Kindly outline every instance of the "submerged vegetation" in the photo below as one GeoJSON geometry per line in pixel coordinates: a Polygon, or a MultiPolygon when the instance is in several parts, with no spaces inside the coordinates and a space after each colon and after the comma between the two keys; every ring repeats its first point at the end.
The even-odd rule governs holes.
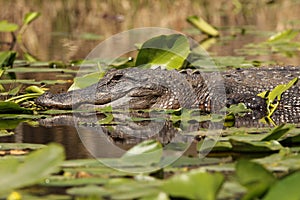
{"type": "MultiPolygon", "coordinates": [[[[143,110],[138,113],[156,114],[153,118],[137,115],[130,118],[134,123],[154,121],[160,121],[160,116],[167,117],[174,128],[183,136],[192,137],[196,155],[187,152],[168,166],[161,165],[165,160],[163,153],[166,147],[170,151],[184,148],[188,145],[181,142],[174,143],[172,147],[157,140],[146,140],[132,146],[119,158],[77,159],[68,160],[63,146],[56,144],[8,143],[1,140],[14,135],[17,127],[22,123],[26,123],[33,127],[40,126],[38,119],[52,119],[55,115],[74,114],[77,110],[49,110],[36,106],[33,100],[44,93],[50,86],[68,84],[68,91],[86,87],[96,82],[111,68],[142,67],[162,67],[169,70],[201,67],[201,70],[209,71],[211,62],[196,48],[191,48],[187,37],[179,34],[157,36],[140,45],[136,58],[120,58],[109,64],[102,60],[86,63],[79,60],[66,62],[41,62],[31,55],[23,43],[22,36],[29,25],[41,15],[37,12],[32,12],[25,15],[22,26],[6,21],[0,21],[0,31],[13,35],[9,50],[0,52],[0,88],[2,100],[0,104],[0,169],[1,179],[0,198],[11,200],[24,199],[130,199],[201,199],[205,200],[222,199],[284,199],[283,194],[287,194],[287,199],[297,199],[300,195],[298,188],[300,181],[300,161],[299,152],[300,137],[298,124],[282,124],[272,127],[267,125],[261,128],[251,127],[235,128],[234,119],[252,111],[243,104],[233,105],[227,109],[227,117],[207,114],[199,117],[193,114],[199,110],[187,110],[184,116],[181,115],[183,109],[173,110],[143,110]],[[190,124],[206,122],[222,122],[224,119],[226,127],[218,141],[214,141],[213,134],[207,133],[205,127],[193,132],[183,132],[183,128],[190,124]],[[38,79],[20,79],[17,74],[31,74],[41,73],[54,74],[58,80],[38,79]],[[84,76],[73,78],[80,64],[87,65],[84,76]],[[23,60],[19,60],[20,56],[12,48],[18,44],[23,52],[23,60]],[[101,68],[98,72],[89,71],[89,65],[101,68]],[[211,148],[205,146],[205,141],[212,141],[216,144],[211,148]],[[148,48],[159,44],[159,50],[148,48]],[[110,168],[102,163],[109,163],[110,168]],[[144,173],[131,173],[140,171],[144,173]]],[[[272,60],[257,60],[250,56],[258,54],[262,55],[277,54],[283,56],[292,57],[298,53],[300,45],[297,41],[298,29],[290,28],[277,33],[267,34],[261,42],[247,44],[241,49],[236,50],[241,56],[211,56],[219,70],[255,66],[275,62],[272,60]]],[[[206,50],[229,39],[222,35],[222,29],[214,27],[198,16],[190,16],[186,20],[194,26],[193,32],[204,35],[205,39],[200,42],[200,46],[206,50]]],[[[271,91],[266,91],[257,95],[266,100],[268,111],[265,121],[272,124],[272,115],[276,109],[283,93],[298,82],[297,78],[283,85],[279,85],[271,91]]],[[[115,124],[124,122],[114,121],[114,112],[121,114],[129,114],[121,110],[113,111],[111,106],[96,110],[98,114],[104,116],[94,124],[90,122],[79,122],[78,126],[102,126],[113,132],[115,124]]],[[[236,0],[235,12],[241,12],[243,6],[236,0]]],[[[247,31],[241,31],[241,35],[247,34],[247,31]]],[[[234,35],[230,41],[236,40],[234,35]]]]}

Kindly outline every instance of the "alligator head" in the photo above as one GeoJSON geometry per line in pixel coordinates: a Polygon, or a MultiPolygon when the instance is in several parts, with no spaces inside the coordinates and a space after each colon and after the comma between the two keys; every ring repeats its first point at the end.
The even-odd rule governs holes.
{"type": "MultiPolygon", "coordinates": [[[[147,69],[129,68],[131,69],[115,70],[111,70],[97,83],[86,88],[72,91],[61,94],[54,94],[47,92],[35,100],[38,105],[63,109],[71,109],[86,104],[96,105],[102,107],[110,105],[115,108],[127,107],[133,109],[161,108],[170,109],[175,109],[181,107],[192,107],[198,104],[197,98],[191,80],[187,80],[185,75],[173,70],[174,71],[169,71],[158,69],[147,69]]],[[[198,88],[204,87],[204,81],[202,85],[199,81],[196,84],[198,88]]]]}

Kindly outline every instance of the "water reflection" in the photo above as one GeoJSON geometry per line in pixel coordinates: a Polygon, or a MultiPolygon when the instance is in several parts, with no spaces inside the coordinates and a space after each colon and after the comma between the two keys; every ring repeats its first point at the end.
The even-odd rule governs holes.
{"type": "Polygon", "coordinates": [[[15,134],[11,136],[1,137],[1,142],[7,142],[26,143],[47,144],[52,142],[56,142],[62,144],[65,148],[67,159],[84,158],[88,158],[92,157],[85,148],[82,144],[75,128],[71,126],[54,126],[50,128],[41,126],[35,127],[30,126],[26,123],[22,123],[14,130],[15,134]]]}
{"type": "MultiPolygon", "coordinates": [[[[171,121],[163,119],[164,120],[157,120],[157,116],[153,119],[149,118],[149,116],[145,118],[141,118],[137,121],[132,121],[133,117],[137,118],[141,115],[130,115],[131,120],[127,119],[127,114],[119,113],[113,113],[114,121],[99,125],[99,121],[103,120],[107,116],[99,114],[95,117],[94,115],[89,115],[85,114],[81,116],[77,115],[65,115],[55,116],[51,118],[41,119],[39,120],[40,126],[48,127],[49,128],[65,126],[76,127],[78,135],[79,135],[81,144],[84,144],[85,148],[95,157],[99,157],[103,158],[108,157],[113,158],[117,158],[124,154],[129,148],[145,140],[152,139],[160,141],[165,147],[173,145],[177,152],[180,151],[184,151],[190,144],[193,141],[194,135],[188,135],[188,133],[173,125],[171,121]],[[177,143],[179,146],[175,147],[177,143]]],[[[191,124],[189,128],[191,131],[199,126],[191,124]]],[[[77,143],[73,143],[72,147],[76,148],[77,143]]],[[[171,153],[171,148],[168,153],[171,153]]],[[[72,142],[77,142],[73,140],[72,142]]]]}

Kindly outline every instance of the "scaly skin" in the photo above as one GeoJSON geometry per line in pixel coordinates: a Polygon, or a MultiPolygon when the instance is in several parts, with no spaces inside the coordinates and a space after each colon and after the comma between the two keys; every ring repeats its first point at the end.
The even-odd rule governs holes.
{"type": "MultiPolygon", "coordinates": [[[[161,108],[172,109],[183,107],[192,108],[196,107],[209,112],[213,109],[218,109],[226,105],[236,104],[242,102],[246,104],[251,109],[263,112],[266,111],[266,102],[256,94],[272,89],[279,84],[284,84],[296,77],[300,77],[300,68],[289,66],[282,67],[278,66],[272,67],[267,67],[243,69],[237,69],[220,72],[201,72],[198,70],[169,71],[158,69],[147,69],[131,68],[119,70],[111,70],[98,83],[86,88],[61,94],[55,94],[47,93],[36,99],[36,104],[43,106],[61,109],[70,109],[87,104],[96,105],[100,107],[111,105],[116,108],[128,107],[134,109],[161,108]]],[[[299,84],[297,84],[283,94],[281,104],[278,109],[287,109],[296,107],[300,107],[300,97],[299,84]]]]}

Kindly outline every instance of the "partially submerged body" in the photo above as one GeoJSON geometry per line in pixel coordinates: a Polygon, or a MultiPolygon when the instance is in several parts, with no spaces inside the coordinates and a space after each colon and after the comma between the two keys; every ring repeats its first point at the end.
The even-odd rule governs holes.
{"type": "MultiPolygon", "coordinates": [[[[145,109],[152,108],[175,109],[180,107],[195,108],[199,108],[204,111],[208,111],[215,110],[233,104],[244,103],[249,108],[263,112],[267,111],[265,100],[257,96],[261,92],[272,89],[279,84],[284,84],[296,77],[300,77],[300,68],[294,67],[278,67],[268,67],[230,70],[222,72],[201,72],[198,70],[185,70],[178,72],[174,70],[169,71],[158,69],[150,69],[130,68],[119,70],[111,70],[97,83],[86,88],[61,94],[56,94],[46,93],[36,100],[37,105],[62,109],[70,109],[87,104],[94,105],[102,107],[110,105],[115,108],[127,107],[133,109],[145,109]]],[[[283,94],[280,109],[288,109],[296,107],[300,107],[300,96],[299,85],[297,84],[283,94]]]]}

